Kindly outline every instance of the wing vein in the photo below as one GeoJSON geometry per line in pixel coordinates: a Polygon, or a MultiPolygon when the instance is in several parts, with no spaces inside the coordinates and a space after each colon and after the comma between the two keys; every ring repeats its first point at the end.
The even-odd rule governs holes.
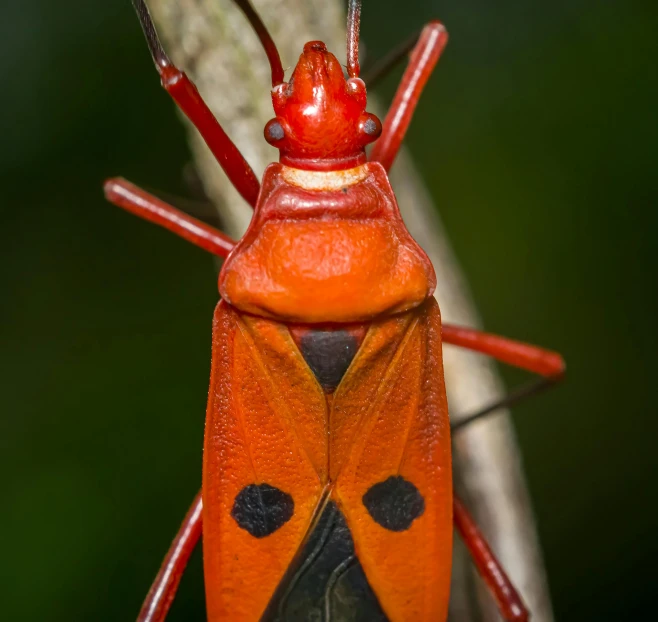
{"type": "Polygon", "coordinates": [[[271,405],[274,401],[276,408],[272,408],[273,413],[277,414],[281,413],[281,420],[284,421],[288,432],[292,435],[295,441],[295,445],[314,471],[320,483],[322,483],[321,475],[317,470],[303,441],[299,436],[290,411],[278,388],[270,371],[263,359],[247,328],[240,323],[240,329],[243,336],[255,363],[257,364],[263,378],[267,384],[265,394],[271,405]]]}
{"type": "Polygon", "coordinates": [[[352,448],[349,455],[343,462],[341,469],[335,477],[338,478],[346,462],[352,462],[355,466],[359,464],[360,460],[360,454],[357,461],[353,459],[357,457],[352,453],[357,451],[362,455],[368,439],[376,422],[376,417],[373,416],[373,412],[390,392],[393,388],[390,381],[392,376],[396,370],[418,322],[417,317],[405,328],[405,333],[385,373],[382,377],[374,394],[371,404],[366,413],[361,419],[352,437],[352,448]],[[360,442],[354,441],[361,436],[360,442]]]}

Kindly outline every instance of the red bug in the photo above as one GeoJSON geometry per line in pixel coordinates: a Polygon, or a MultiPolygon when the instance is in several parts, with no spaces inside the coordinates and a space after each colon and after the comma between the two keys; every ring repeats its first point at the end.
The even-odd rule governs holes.
{"type": "Polygon", "coordinates": [[[366,110],[366,88],[359,76],[358,44],[361,1],[349,0],[346,78],[336,58],[317,40],[306,44],[290,80],[286,83],[278,51],[250,2],[236,0],[259,35],[271,65],[274,118],[265,127],[265,139],[280,150],[280,162],[269,165],[261,183],[206,106],[195,87],[164,53],[144,1],[133,0],[163,85],[198,130],[239,192],[255,210],[251,225],[239,243],[119,178],[105,183],[108,200],[171,231],[226,260],[219,277],[220,302],[214,316],[212,369],[207,415],[202,489],[185,519],[138,617],[140,621],[164,620],[189,556],[203,530],[208,620],[289,620],[322,619],[379,620],[445,620],[448,611],[453,521],[507,620],[527,620],[526,608],[462,504],[453,496],[448,413],[442,366],[442,342],[461,346],[542,375],[542,382],[468,417],[469,421],[561,378],[565,366],[559,354],[475,330],[443,324],[433,294],[436,278],[429,259],[406,231],[387,177],[423,89],[448,39],[441,23],[431,21],[421,33],[384,124],[366,110]],[[375,142],[368,158],[364,146],[375,142]]]}

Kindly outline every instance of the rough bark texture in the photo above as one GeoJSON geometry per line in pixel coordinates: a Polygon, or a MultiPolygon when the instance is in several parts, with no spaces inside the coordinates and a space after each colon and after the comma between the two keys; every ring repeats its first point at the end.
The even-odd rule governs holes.
{"type": "MultiPolygon", "coordinates": [[[[149,4],[166,47],[174,62],[188,73],[215,114],[251,164],[258,176],[278,153],[263,140],[263,126],[273,115],[269,93],[270,75],[265,55],[244,17],[230,0],[150,0],[149,4]]],[[[537,622],[551,622],[552,614],[541,556],[513,429],[507,414],[501,414],[459,433],[454,442],[457,486],[523,596],[537,622]]],[[[442,228],[438,214],[405,152],[400,155],[390,177],[406,222],[413,236],[430,255],[438,276],[437,295],[445,321],[476,326],[480,323],[466,284],[442,228]]],[[[293,67],[306,40],[321,39],[342,59],[345,54],[344,2],[337,0],[259,0],[255,3],[279,47],[285,69],[293,67]]],[[[456,414],[469,412],[501,395],[502,387],[489,360],[449,347],[445,353],[451,411],[456,414]]],[[[193,155],[206,191],[220,211],[226,232],[237,238],[244,232],[252,213],[227,180],[193,127],[189,133],[193,155]]],[[[470,565],[464,560],[462,547],[457,543],[450,617],[451,621],[499,620],[489,594],[482,589],[481,581],[473,579],[470,565]]],[[[372,99],[369,109],[377,112],[378,106],[372,99]]]]}

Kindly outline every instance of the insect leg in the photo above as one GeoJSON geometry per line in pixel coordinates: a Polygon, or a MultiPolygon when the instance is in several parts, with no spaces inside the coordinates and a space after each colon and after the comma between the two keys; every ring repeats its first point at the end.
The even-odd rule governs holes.
{"type": "Polygon", "coordinates": [[[451,426],[451,431],[453,434],[463,429],[472,423],[491,414],[500,409],[509,408],[523,401],[528,398],[539,394],[556,385],[557,379],[550,378],[541,378],[521,386],[499,399],[490,403],[476,411],[466,415],[462,415],[455,417],[455,421],[451,426]]]}
{"type": "Polygon", "coordinates": [[[174,66],[166,54],[159,39],[149,12],[144,0],[132,0],[147,41],[153,60],[160,75],[162,85],[172,97],[182,111],[196,127],[220,165],[238,191],[251,206],[255,206],[260,188],[260,183],[250,166],[235,145],[224,131],[200,95],[196,87],[184,73],[174,66]]]}
{"type": "Polygon", "coordinates": [[[202,499],[200,491],[195,498],[182,523],[180,528],[173,541],[138,615],[137,622],[163,622],[165,619],[176,594],[180,580],[191,555],[200,538],[202,531],[202,499]]]}
{"type": "Polygon", "coordinates": [[[144,219],[159,225],[178,235],[188,241],[222,258],[226,258],[235,245],[234,241],[220,231],[194,218],[121,178],[114,178],[106,181],[104,187],[105,197],[112,203],[144,219]]]}
{"type": "Polygon", "coordinates": [[[536,346],[466,327],[444,324],[442,328],[442,341],[490,356],[504,363],[556,380],[561,379],[565,371],[565,362],[560,354],[536,346]]]}
{"type": "Polygon", "coordinates": [[[476,412],[456,419],[456,423],[452,427],[453,432],[489,414],[500,408],[512,406],[526,398],[539,393],[553,386],[564,377],[565,365],[563,358],[557,353],[528,344],[469,328],[445,324],[442,328],[442,338],[445,343],[455,345],[490,356],[500,361],[526,370],[541,375],[541,379],[520,387],[499,400],[487,405],[476,412]]]}
{"type": "Polygon", "coordinates": [[[433,21],[426,25],[422,31],[417,43],[412,52],[409,64],[404,74],[388,113],[383,124],[381,136],[374,145],[370,155],[370,160],[380,162],[387,171],[391,168],[410,123],[421,94],[448,40],[448,35],[444,26],[439,21],[433,21]]]}
{"type": "Polygon", "coordinates": [[[454,524],[469,552],[477,569],[497,602],[500,613],[507,622],[527,622],[529,614],[521,598],[500,563],[496,558],[474,521],[472,517],[458,498],[454,495],[453,504],[454,524]]]}

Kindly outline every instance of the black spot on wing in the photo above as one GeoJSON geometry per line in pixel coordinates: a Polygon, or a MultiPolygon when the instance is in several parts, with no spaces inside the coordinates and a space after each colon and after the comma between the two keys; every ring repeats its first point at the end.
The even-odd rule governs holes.
{"type": "Polygon", "coordinates": [[[371,517],[381,526],[391,531],[397,532],[404,531],[410,528],[414,520],[421,516],[425,509],[425,502],[420,492],[414,484],[400,476],[392,476],[384,481],[373,485],[365,494],[362,500],[371,517]]]}
{"type": "Polygon", "coordinates": [[[263,538],[273,533],[282,526],[292,517],[294,510],[294,501],[290,495],[275,487],[265,484],[252,484],[242,489],[235,499],[231,515],[240,527],[256,538],[263,538]]]}
{"type": "Polygon", "coordinates": [[[300,350],[305,360],[325,391],[332,392],[336,389],[352,361],[358,349],[357,339],[347,331],[341,330],[311,330],[302,336],[300,343],[300,350]]]}

